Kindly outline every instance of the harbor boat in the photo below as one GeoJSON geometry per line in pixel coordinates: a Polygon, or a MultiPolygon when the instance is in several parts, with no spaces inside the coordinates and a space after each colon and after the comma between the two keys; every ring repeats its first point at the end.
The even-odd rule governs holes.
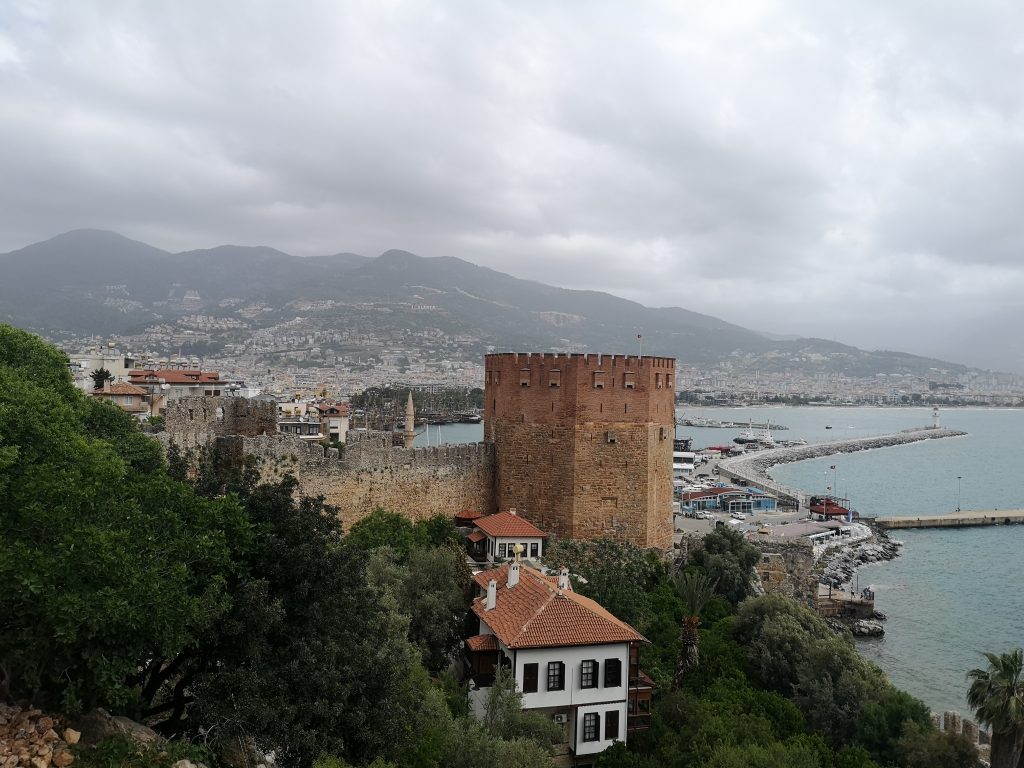
{"type": "Polygon", "coordinates": [[[825,428],[827,430],[831,430],[832,428],[832,426],[830,425],[826,425],[825,428]]]}
{"type": "Polygon", "coordinates": [[[774,439],[771,435],[771,426],[770,422],[766,423],[765,428],[759,432],[755,432],[751,421],[746,430],[732,440],[742,446],[769,447],[775,447],[776,443],[774,439]]]}

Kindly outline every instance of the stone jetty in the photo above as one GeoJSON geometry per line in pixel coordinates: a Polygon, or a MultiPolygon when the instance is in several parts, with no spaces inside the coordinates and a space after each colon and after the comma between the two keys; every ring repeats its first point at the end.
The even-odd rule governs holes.
{"type": "Polygon", "coordinates": [[[747,455],[721,460],[718,465],[720,472],[732,476],[736,479],[764,487],[778,495],[781,501],[788,502],[792,505],[798,505],[804,492],[775,483],[767,474],[767,470],[776,465],[840,454],[907,444],[924,440],[963,436],[968,433],[959,430],[931,427],[907,430],[892,434],[818,443],[806,445],[764,450],[747,455]]]}

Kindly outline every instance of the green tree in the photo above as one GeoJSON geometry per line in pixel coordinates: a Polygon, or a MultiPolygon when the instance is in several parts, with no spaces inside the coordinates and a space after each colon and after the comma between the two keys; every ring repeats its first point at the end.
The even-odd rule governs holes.
{"type": "Polygon", "coordinates": [[[91,371],[89,375],[93,382],[93,389],[96,390],[103,389],[105,382],[113,382],[115,378],[106,368],[101,367],[101,368],[91,371]]]}
{"type": "Polygon", "coordinates": [[[864,706],[891,687],[882,673],[859,656],[849,635],[836,635],[814,611],[778,594],[749,599],[739,607],[736,624],[736,639],[746,647],[754,678],[767,687],[791,698],[802,711],[812,727],[827,735],[835,745],[844,745],[853,741],[854,731],[848,724],[856,722],[864,706]]]}
{"type": "Polygon", "coordinates": [[[956,734],[940,732],[931,727],[908,722],[898,744],[899,765],[903,768],[974,768],[979,764],[977,747],[966,737],[961,734],[956,734]]]}
{"type": "Polygon", "coordinates": [[[406,566],[401,563],[397,551],[389,547],[380,547],[370,553],[367,568],[368,583],[399,612],[409,618],[409,640],[419,649],[423,663],[431,670],[439,671],[449,664],[452,654],[460,645],[468,601],[468,589],[471,577],[462,551],[449,547],[414,548],[409,553],[406,566]]]}
{"type": "Polygon", "coordinates": [[[317,499],[295,499],[296,480],[287,478],[279,484],[257,486],[245,499],[245,509],[259,533],[252,545],[239,552],[246,575],[238,585],[236,605],[220,625],[214,641],[195,650],[193,689],[195,701],[189,713],[188,731],[206,730],[207,737],[228,740],[244,735],[295,765],[309,765],[322,754],[333,754],[358,764],[379,757],[410,765],[403,755],[416,752],[425,739],[424,728],[447,710],[442,693],[433,694],[416,649],[407,642],[408,618],[381,601],[366,579],[366,552],[344,545],[336,510],[317,499]]]}
{"type": "Polygon", "coordinates": [[[495,669],[495,677],[487,699],[483,720],[484,728],[493,736],[507,740],[519,738],[526,738],[541,744],[554,745],[564,738],[561,727],[549,717],[522,708],[522,695],[517,689],[515,680],[511,672],[507,667],[500,666],[495,669]]]}
{"type": "Polygon", "coordinates": [[[761,555],[758,549],[748,542],[741,533],[727,528],[716,528],[704,537],[703,546],[692,553],[690,561],[703,567],[716,585],[716,591],[732,603],[736,605],[751,594],[753,579],[753,567],[760,559],[761,555]]]}
{"type": "Polygon", "coordinates": [[[571,574],[584,577],[574,581],[574,588],[582,594],[595,600],[614,615],[642,631],[650,621],[652,613],[649,595],[650,590],[666,579],[666,569],[656,554],[631,544],[608,539],[589,541],[560,539],[550,545],[545,554],[545,561],[553,566],[568,567],[571,574]]]}
{"type": "Polygon", "coordinates": [[[248,526],[239,506],[232,499],[206,500],[166,476],[158,449],[140,434],[133,419],[118,409],[84,397],[71,384],[66,357],[30,334],[0,325],[0,579],[6,585],[0,596],[0,689],[43,705],[73,710],[100,704],[115,708],[132,708],[138,696],[133,674],[149,658],[175,654],[208,631],[231,603],[225,583],[231,568],[229,540],[245,538],[248,526]]]}
{"type": "Polygon", "coordinates": [[[976,668],[967,673],[971,682],[967,696],[968,703],[975,711],[979,722],[991,727],[992,735],[991,762],[992,768],[1021,768],[1024,764],[1024,649],[1019,648],[1003,654],[984,653],[989,665],[987,669],[976,668]]]}
{"type": "Polygon", "coordinates": [[[691,569],[677,575],[674,586],[685,607],[685,613],[682,624],[680,641],[681,645],[671,690],[679,690],[687,674],[699,665],[699,638],[700,614],[714,594],[715,584],[703,569],[691,569]]]}

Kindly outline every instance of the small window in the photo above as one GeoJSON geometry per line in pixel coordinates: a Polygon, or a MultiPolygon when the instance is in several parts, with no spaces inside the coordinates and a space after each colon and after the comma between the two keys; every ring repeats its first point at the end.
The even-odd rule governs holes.
{"type": "Polygon", "coordinates": [[[663,374],[659,373],[655,373],[655,383],[656,389],[663,389],[663,374]]]}
{"type": "Polygon", "coordinates": [[[528,387],[530,383],[530,368],[524,368],[520,370],[520,387],[528,387]]]}
{"type": "Polygon", "coordinates": [[[530,557],[535,558],[539,557],[539,543],[534,542],[530,544],[530,557]]]}
{"type": "Polygon", "coordinates": [[[665,427],[660,427],[659,439],[663,440],[667,439],[668,433],[668,429],[665,427]]]}
{"type": "Polygon", "coordinates": [[[605,732],[604,736],[605,740],[613,740],[618,738],[619,734],[619,712],[615,710],[605,712],[605,732]]]}
{"type": "Polygon", "coordinates": [[[606,431],[606,439],[607,443],[616,443],[617,439],[616,432],[614,431],[606,431]]]}
{"type": "Polygon", "coordinates": [[[538,663],[529,663],[524,665],[523,688],[523,693],[533,693],[538,691],[538,663]]]}
{"type": "Polygon", "coordinates": [[[547,691],[559,691],[564,690],[564,662],[549,662],[547,672],[547,691]]]}
{"type": "Polygon", "coordinates": [[[623,376],[623,386],[628,389],[634,389],[636,385],[636,376],[635,372],[625,372],[623,376]]]}
{"type": "Polygon", "coordinates": [[[550,370],[549,373],[549,387],[556,388],[560,387],[560,370],[550,370]]]}
{"type": "Polygon", "coordinates": [[[594,660],[584,660],[581,664],[581,668],[580,687],[584,689],[596,688],[598,685],[598,662],[594,660]]]}
{"type": "Polygon", "coordinates": [[[600,723],[600,717],[598,713],[585,713],[583,720],[583,741],[588,742],[596,741],[599,739],[600,723]]]}
{"type": "Polygon", "coordinates": [[[621,684],[621,660],[617,658],[613,658],[605,660],[604,679],[604,687],[609,688],[619,687],[621,684]]]}
{"type": "Polygon", "coordinates": [[[497,557],[502,559],[506,557],[507,543],[499,543],[497,550],[497,557]]]}
{"type": "Polygon", "coordinates": [[[592,375],[592,384],[593,388],[599,389],[603,389],[605,385],[605,372],[601,371],[595,371],[592,375]]]}

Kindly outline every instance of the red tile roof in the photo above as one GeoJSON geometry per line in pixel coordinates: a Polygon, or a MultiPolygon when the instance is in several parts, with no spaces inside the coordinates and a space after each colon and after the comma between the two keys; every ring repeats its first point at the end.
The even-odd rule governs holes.
{"type": "Polygon", "coordinates": [[[485,610],[486,596],[475,599],[472,606],[474,612],[509,649],[524,648],[590,645],[627,642],[647,642],[645,638],[629,625],[615,617],[598,603],[571,590],[558,590],[557,579],[546,577],[537,570],[520,563],[520,581],[514,588],[507,587],[509,564],[477,574],[473,579],[486,592],[488,581],[494,579],[498,583],[495,607],[489,611],[485,610]]]}
{"type": "Polygon", "coordinates": [[[531,523],[512,512],[501,512],[476,519],[474,525],[489,536],[496,537],[547,537],[545,533],[531,523]]]}
{"type": "Polygon", "coordinates": [[[483,635],[477,635],[470,637],[465,640],[466,647],[471,651],[479,652],[482,651],[498,651],[497,641],[494,635],[485,634],[483,635]]]}
{"type": "Polygon", "coordinates": [[[113,395],[130,395],[145,396],[150,394],[145,390],[128,383],[120,382],[110,383],[109,389],[100,388],[92,390],[92,394],[99,396],[106,394],[113,395]]]}
{"type": "Polygon", "coordinates": [[[486,535],[480,531],[474,531],[467,536],[468,540],[475,543],[486,539],[486,535]]]}

